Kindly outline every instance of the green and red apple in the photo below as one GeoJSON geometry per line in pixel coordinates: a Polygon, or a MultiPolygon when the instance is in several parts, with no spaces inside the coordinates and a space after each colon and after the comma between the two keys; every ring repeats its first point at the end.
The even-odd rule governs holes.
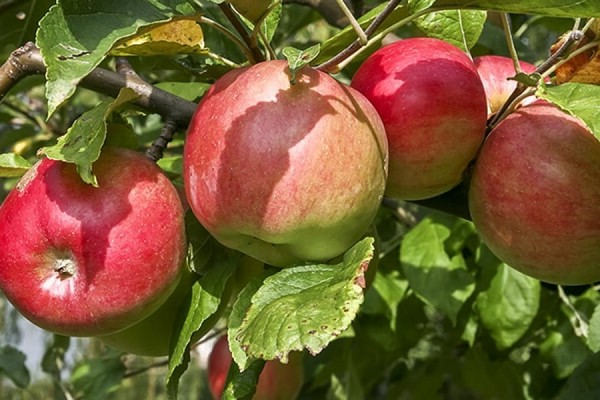
{"type": "Polygon", "coordinates": [[[417,200],[436,196],[449,190],[461,182],[466,168],[476,155],[485,135],[487,112],[487,103],[484,88],[472,60],[460,49],[442,40],[429,38],[410,38],[397,41],[381,48],[368,57],[354,75],[351,86],[366,96],[376,109],[384,123],[389,145],[390,163],[386,194],[392,197],[407,200],[417,200]]]}
{"type": "Polygon", "coordinates": [[[188,201],[193,212],[206,229],[221,243],[268,264],[281,267],[309,261],[325,262],[341,254],[359,240],[372,223],[383,195],[387,176],[387,143],[383,125],[376,111],[364,96],[322,72],[306,67],[297,72],[295,84],[290,83],[291,75],[287,62],[279,60],[264,62],[229,72],[217,81],[203,98],[190,124],[184,150],[184,179],[188,201]]]}
{"type": "Polygon", "coordinates": [[[547,282],[570,285],[586,284],[600,280],[600,143],[582,122],[545,101],[537,101],[514,112],[494,128],[484,143],[476,162],[470,186],[469,205],[473,221],[485,244],[502,260],[512,267],[530,276],[547,282]]]}
{"type": "Polygon", "coordinates": [[[44,159],[31,168],[6,198],[0,210],[0,288],[14,307],[33,323],[46,330],[69,336],[89,336],[112,333],[126,328],[145,318],[161,306],[172,293],[181,277],[185,245],[183,211],[176,189],[158,167],[139,153],[123,149],[107,148],[92,166],[100,187],[94,187],[82,182],[74,164],[44,159]]]}

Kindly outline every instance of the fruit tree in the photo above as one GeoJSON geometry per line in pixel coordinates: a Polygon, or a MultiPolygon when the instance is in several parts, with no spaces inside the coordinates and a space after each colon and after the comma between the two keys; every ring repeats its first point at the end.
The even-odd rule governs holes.
{"type": "Polygon", "coordinates": [[[126,1],[2,0],[0,10],[0,397],[75,399],[524,399],[600,399],[600,34],[600,2],[563,0],[132,0],[126,1]]]}

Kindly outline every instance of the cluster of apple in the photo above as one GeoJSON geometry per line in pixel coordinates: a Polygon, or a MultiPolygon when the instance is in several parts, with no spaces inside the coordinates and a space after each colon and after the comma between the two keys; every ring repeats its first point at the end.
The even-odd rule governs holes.
{"type": "MultiPolygon", "coordinates": [[[[219,242],[269,265],[283,267],[305,262],[328,262],[343,253],[366,233],[373,221],[384,195],[406,200],[418,200],[440,195],[462,182],[473,163],[469,202],[473,220],[485,243],[505,262],[532,276],[552,282],[575,284],[600,280],[600,143],[581,122],[544,101],[527,102],[485,136],[488,117],[499,109],[515,87],[513,61],[502,57],[482,57],[473,61],[461,50],[439,39],[410,38],[383,47],[370,56],[357,71],[350,85],[342,84],[327,74],[308,67],[298,70],[292,83],[288,62],[273,60],[231,71],[219,79],[204,96],[189,127],[184,150],[185,199],[200,222],[219,242]]],[[[149,334],[174,325],[173,309],[181,302],[192,279],[184,264],[185,243],[184,212],[178,192],[156,165],[131,150],[107,148],[94,166],[99,188],[82,183],[74,165],[43,159],[26,174],[0,207],[0,288],[23,315],[42,328],[65,335],[101,337],[108,344],[135,353],[153,355],[167,354],[170,336],[149,334]]],[[[525,73],[535,68],[523,62],[525,73]]]]}

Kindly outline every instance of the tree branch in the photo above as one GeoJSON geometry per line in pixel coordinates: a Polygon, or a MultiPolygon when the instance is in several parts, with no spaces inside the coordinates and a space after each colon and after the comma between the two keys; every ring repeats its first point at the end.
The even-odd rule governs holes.
{"type": "MultiPolygon", "coordinates": [[[[101,68],[96,68],[89,75],[82,79],[81,86],[112,97],[116,97],[122,88],[131,88],[139,97],[132,103],[147,110],[160,115],[166,120],[172,121],[179,128],[186,128],[196,109],[196,104],[160,89],[142,80],[128,75],[124,75],[101,68]]],[[[22,79],[32,74],[43,74],[47,71],[41,55],[34,43],[28,43],[22,47],[14,51],[8,59],[0,68],[0,99],[1,101],[8,91],[22,79]]]]}

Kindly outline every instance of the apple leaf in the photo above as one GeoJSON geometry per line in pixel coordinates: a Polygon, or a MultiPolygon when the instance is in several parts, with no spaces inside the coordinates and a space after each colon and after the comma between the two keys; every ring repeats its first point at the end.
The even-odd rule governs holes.
{"type": "Polygon", "coordinates": [[[251,281],[240,294],[230,317],[229,326],[229,341],[233,356],[242,371],[248,367],[250,360],[259,358],[266,360],[279,359],[286,364],[290,351],[302,351],[305,347],[312,354],[317,354],[348,328],[355,317],[364,298],[364,274],[373,255],[374,238],[368,237],[358,243],[345,253],[343,261],[335,265],[309,265],[286,268],[266,278],[262,284],[258,281],[251,281]],[[244,355],[239,353],[239,349],[243,349],[244,355]]]}
{"type": "Polygon", "coordinates": [[[238,264],[240,256],[236,253],[231,251],[225,251],[214,259],[214,264],[193,284],[188,309],[183,311],[185,315],[180,329],[175,329],[179,334],[176,341],[172,346],[170,353],[168,370],[166,382],[168,392],[172,398],[176,398],[180,378],[187,368],[190,360],[189,351],[193,338],[204,336],[212,326],[207,326],[210,317],[216,314],[222,303],[228,301],[228,296],[224,295],[228,283],[238,264]]]}
{"type": "Polygon", "coordinates": [[[208,51],[204,46],[204,35],[201,27],[194,18],[175,18],[167,22],[145,28],[133,36],[122,39],[115,44],[110,52],[111,55],[122,56],[133,56],[137,55],[144,56],[187,54],[204,54],[208,51]]]}
{"type": "Polygon", "coordinates": [[[489,285],[478,294],[475,305],[480,317],[482,325],[487,328],[499,349],[505,349],[513,345],[527,331],[538,312],[540,303],[541,289],[540,282],[513,269],[496,258],[483,244],[479,251],[478,264],[481,266],[484,280],[490,279],[489,285]]]}
{"type": "Polygon", "coordinates": [[[588,347],[594,352],[600,351],[600,305],[597,305],[591,317],[589,322],[588,341],[588,347]]]}
{"type": "Polygon", "coordinates": [[[501,1],[493,0],[435,0],[431,6],[437,8],[470,9],[474,9],[515,13],[533,14],[560,17],[600,17],[600,3],[593,1],[569,0],[505,0],[501,1]]]}
{"type": "Polygon", "coordinates": [[[98,159],[107,134],[107,120],[113,111],[136,98],[137,96],[131,89],[123,88],[116,99],[104,101],[78,118],[68,130],[66,134],[58,138],[57,144],[40,149],[39,153],[47,156],[48,158],[76,164],[77,170],[83,181],[94,186],[98,186],[97,180],[92,171],[92,164],[98,159]]]}
{"type": "Polygon", "coordinates": [[[320,49],[320,44],[316,44],[304,50],[300,50],[293,47],[285,47],[282,52],[285,57],[287,58],[291,75],[290,83],[295,84],[296,80],[296,73],[305,66],[307,65],[318,56],[320,49]]]}
{"type": "Polygon", "coordinates": [[[83,398],[91,400],[106,400],[120,388],[126,368],[124,364],[120,353],[116,353],[113,357],[96,358],[84,361],[76,365],[70,376],[71,382],[74,392],[75,398],[83,398]]]}
{"type": "Polygon", "coordinates": [[[192,14],[194,10],[187,0],[133,0],[123,1],[117,0],[93,1],[61,0],[58,4],[50,8],[49,12],[41,19],[35,40],[47,67],[46,78],[46,96],[48,100],[48,114],[52,115],[57,108],[74,93],[78,82],[102,62],[115,43],[136,33],[138,29],[156,23],[166,21],[181,13],[192,14]]]}
{"type": "Polygon", "coordinates": [[[361,312],[367,314],[382,314],[389,318],[391,331],[395,331],[396,329],[398,306],[405,297],[409,288],[408,281],[402,278],[399,270],[394,270],[387,272],[377,271],[376,275],[371,288],[365,293],[365,302],[361,308],[361,312]]]}
{"type": "Polygon", "coordinates": [[[30,374],[25,364],[25,354],[11,346],[2,346],[0,349],[0,375],[7,377],[17,386],[21,388],[24,388],[28,386],[30,382],[30,374]]]}
{"type": "Polygon", "coordinates": [[[559,400],[586,399],[596,399],[600,398],[600,353],[596,353],[587,358],[586,361],[579,366],[568,379],[557,398],[559,400]]]}
{"type": "Polygon", "coordinates": [[[226,384],[221,399],[224,400],[251,399],[255,392],[258,381],[265,364],[265,360],[254,360],[245,371],[241,372],[235,363],[232,362],[228,374],[226,384]]]}
{"type": "Polygon", "coordinates": [[[4,154],[0,154],[0,177],[18,177],[24,174],[31,167],[31,163],[19,155],[12,153],[6,153],[4,154]]]}
{"type": "Polygon", "coordinates": [[[482,32],[488,14],[484,11],[454,10],[433,12],[419,18],[415,22],[416,26],[430,37],[438,38],[446,41],[466,51],[473,47],[477,42],[482,32]]]}
{"type": "Polygon", "coordinates": [[[600,140],[600,104],[597,100],[600,96],[600,86],[592,84],[576,83],[566,83],[555,86],[541,86],[536,95],[555,104],[565,111],[583,121],[590,129],[596,138],[600,140]]]}
{"type": "Polygon", "coordinates": [[[410,286],[422,300],[440,310],[445,314],[455,323],[459,312],[463,305],[473,292],[475,288],[474,278],[468,271],[462,254],[458,253],[452,257],[446,252],[445,242],[451,235],[451,229],[428,216],[406,234],[401,245],[400,259],[404,275],[408,279],[410,286]]]}

